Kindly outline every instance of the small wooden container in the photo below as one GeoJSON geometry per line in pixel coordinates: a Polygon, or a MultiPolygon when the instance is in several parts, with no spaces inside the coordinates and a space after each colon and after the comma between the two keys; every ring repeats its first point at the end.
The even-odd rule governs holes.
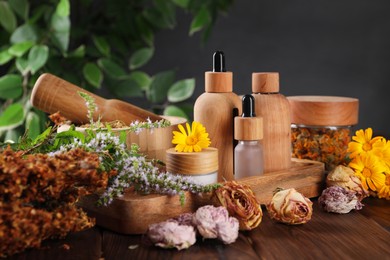
{"type": "Polygon", "coordinates": [[[291,128],[292,154],[294,158],[315,160],[324,162],[326,170],[331,170],[336,166],[345,162],[348,145],[351,139],[351,128],[358,123],[358,108],[359,104],[358,99],[346,97],[326,96],[292,96],[287,98],[290,104],[292,123],[291,128]]]}
{"type": "Polygon", "coordinates": [[[190,153],[184,152],[179,152],[175,151],[175,148],[171,148],[166,151],[166,170],[171,173],[178,174],[186,176],[190,176],[195,181],[201,184],[210,184],[218,182],[218,149],[210,147],[205,149],[200,152],[194,152],[190,153]]]}

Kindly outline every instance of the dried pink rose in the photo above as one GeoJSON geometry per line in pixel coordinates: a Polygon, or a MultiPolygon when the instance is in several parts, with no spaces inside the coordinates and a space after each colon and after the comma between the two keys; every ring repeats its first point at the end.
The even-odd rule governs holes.
{"type": "Polygon", "coordinates": [[[176,221],[170,220],[150,225],[147,232],[147,236],[154,245],[164,248],[176,248],[179,250],[188,248],[196,242],[196,233],[194,227],[189,225],[180,225],[180,223],[176,221]]]}
{"type": "Polygon", "coordinates": [[[295,225],[296,224],[304,224],[310,220],[313,212],[312,205],[313,203],[307,198],[293,188],[289,189],[277,191],[274,195],[271,201],[267,206],[268,212],[271,218],[277,221],[282,223],[295,225]]]}
{"type": "Polygon", "coordinates": [[[361,202],[364,198],[369,196],[369,195],[368,191],[364,189],[362,185],[359,177],[355,175],[355,172],[349,167],[341,165],[339,165],[328,174],[326,180],[327,187],[333,186],[337,186],[342,187],[348,190],[355,192],[357,197],[361,202]]]}
{"type": "Polygon", "coordinates": [[[332,186],[325,189],[322,193],[318,200],[319,205],[327,212],[332,212],[342,214],[349,213],[352,209],[358,210],[362,209],[363,204],[360,201],[356,193],[356,192],[337,186],[332,186]]]}
{"type": "Polygon", "coordinates": [[[230,215],[238,219],[240,228],[240,230],[251,230],[257,227],[261,223],[263,214],[260,203],[257,200],[255,195],[249,185],[239,184],[234,181],[228,181],[230,182],[225,182],[223,186],[219,187],[215,192],[216,196],[218,200],[222,206],[226,207],[230,215]]]}
{"type": "Polygon", "coordinates": [[[170,221],[175,221],[179,223],[181,225],[187,225],[196,227],[193,224],[193,213],[184,213],[172,219],[167,220],[170,221]]]}
{"type": "Polygon", "coordinates": [[[221,206],[219,207],[215,207],[211,205],[207,205],[199,208],[195,213],[193,218],[193,222],[196,227],[201,235],[205,238],[216,238],[220,239],[223,243],[228,244],[235,242],[238,236],[239,230],[239,223],[237,219],[233,217],[229,217],[228,212],[226,208],[221,206]]]}

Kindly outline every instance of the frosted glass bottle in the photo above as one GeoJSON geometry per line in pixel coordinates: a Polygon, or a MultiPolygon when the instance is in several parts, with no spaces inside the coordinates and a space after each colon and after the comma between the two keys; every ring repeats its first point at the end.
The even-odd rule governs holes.
{"type": "Polygon", "coordinates": [[[259,141],[255,140],[253,141],[239,141],[238,145],[235,148],[235,179],[240,179],[244,177],[254,176],[258,176],[263,174],[263,152],[262,145],[259,141]]]}
{"type": "Polygon", "coordinates": [[[263,135],[262,128],[262,118],[255,115],[254,110],[255,101],[252,95],[244,95],[242,99],[242,117],[235,117],[235,139],[239,141],[234,150],[234,179],[240,179],[244,177],[263,175],[264,168],[263,150],[261,140],[263,135]]]}

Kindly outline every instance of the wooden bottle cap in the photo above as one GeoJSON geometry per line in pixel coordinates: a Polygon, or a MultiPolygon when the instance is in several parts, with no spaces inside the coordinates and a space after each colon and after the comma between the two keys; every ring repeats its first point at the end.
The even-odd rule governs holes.
{"type": "Polygon", "coordinates": [[[350,126],[358,124],[358,116],[359,100],[355,98],[332,96],[291,96],[287,98],[289,102],[291,111],[291,122],[294,124],[312,126],[350,126]]]}
{"type": "Polygon", "coordinates": [[[232,92],[233,90],[233,73],[231,72],[215,72],[207,71],[209,72],[205,72],[205,91],[211,93],[219,93],[232,92]]]}
{"type": "Polygon", "coordinates": [[[259,73],[252,73],[252,92],[255,93],[278,93],[279,91],[279,73],[277,72],[263,72],[259,73]]]}
{"type": "Polygon", "coordinates": [[[263,118],[261,117],[235,117],[234,122],[234,139],[239,140],[245,141],[256,140],[261,140],[263,137],[263,118]]]}
{"type": "Polygon", "coordinates": [[[166,170],[171,173],[187,175],[197,175],[213,173],[218,171],[218,149],[211,147],[203,149],[201,152],[194,152],[190,153],[182,152],[176,152],[175,148],[171,148],[166,151],[166,170]]]}

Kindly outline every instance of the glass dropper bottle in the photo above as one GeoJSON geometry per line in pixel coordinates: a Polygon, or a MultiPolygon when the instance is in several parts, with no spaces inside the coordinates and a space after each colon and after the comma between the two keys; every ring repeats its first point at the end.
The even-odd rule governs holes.
{"type": "Polygon", "coordinates": [[[263,136],[263,129],[262,118],[255,115],[255,102],[252,95],[244,95],[242,99],[242,113],[241,117],[235,117],[235,139],[239,141],[234,152],[234,174],[235,179],[252,176],[258,176],[263,174],[263,151],[261,142],[260,142],[263,136]]]}

